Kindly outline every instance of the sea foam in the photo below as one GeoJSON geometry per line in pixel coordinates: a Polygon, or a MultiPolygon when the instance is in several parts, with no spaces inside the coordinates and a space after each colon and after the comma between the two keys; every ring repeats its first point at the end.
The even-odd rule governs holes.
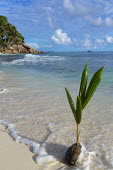
{"type": "Polygon", "coordinates": [[[47,63],[47,62],[51,62],[65,60],[65,57],[57,56],[52,56],[52,57],[48,55],[42,55],[44,56],[39,55],[29,54],[25,54],[25,56],[21,59],[14,60],[10,62],[2,62],[3,65],[20,65],[21,66],[26,64],[30,65],[28,64],[34,64],[34,65],[40,62],[42,62],[43,65],[47,63]]]}
{"type": "MultiPolygon", "coordinates": [[[[26,138],[24,138],[18,135],[18,131],[15,128],[15,124],[10,123],[4,120],[0,119],[0,124],[2,124],[6,126],[8,131],[10,132],[10,136],[17,142],[22,143],[30,147],[32,147],[32,152],[37,155],[35,157],[35,162],[41,165],[44,164],[51,163],[49,162],[57,161],[55,157],[53,155],[49,155],[46,151],[45,147],[46,145],[46,143],[43,143],[42,145],[38,143],[31,140],[29,140],[26,138]]],[[[81,154],[80,154],[76,163],[76,169],[79,170],[83,169],[84,170],[89,170],[89,166],[91,162],[92,157],[95,155],[95,152],[88,152],[83,144],[81,142],[82,147],[81,150],[81,154]]],[[[64,158],[64,155],[63,156],[64,158]]]]}
{"type": "Polygon", "coordinates": [[[81,142],[81,147],[82,145],[81,150],[81,154],[80,154],[76,163],[76,166],[80,167],[78,168],[80,169],[89,170],[89,166],[91,163],[91,159],[95,157],[96,155],[97,154],[93,151],[94,152],[88,152],[83,144],[81,142]]]}
{"type": "Polygon", "coordinates": [[[4,120],[0,119],[0,124],[2,124],[6,126],[8,131],[10,132],[10,136],[17,142],[22,143],[29,146],[30,147],[32,147],[32,152],[35,154],[37,154],[35,161],[39,164],[42,164],[40,165],[51,162],[55,160],[53,156],[52,155],[48,155],[46,151],[45,152],[45,148],[38,143],[31,140],[29,140],[26,138],[24,138],[18,135],[18,132],[15,128],[15,124],[10,123],[4,120]]]}
{"type": "Polygon", "coordinates": [[[6,91],[7,89],[0,87],[0,93],[2,93],[6,91]]]}

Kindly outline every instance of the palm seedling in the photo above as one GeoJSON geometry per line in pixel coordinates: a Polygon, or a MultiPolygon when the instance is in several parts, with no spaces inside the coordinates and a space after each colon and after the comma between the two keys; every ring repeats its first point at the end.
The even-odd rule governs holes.
{"type": "Polygon", "coordinates": [[[87,88],[88,74],[88,65],[86,62],[86,65],[82,73],[81,81],[80,85],[79,94],[77,97],[76,101],[76,105],[74,102],[67,88],[65,88],[69,104],[75,119],[77,127],[76,130],[76,143],[69,147],[66,153],[66,161],[71,165],[75,165],[76,162],[80,153],[81,153],[81,147],[82,147],[80,143],[80,126],[82,115],[82,111],[86,106],[90,100],[97,88],[102,78],[102,72],[104,67],[100,68],[97,72],[95,72],[87,88]]]}

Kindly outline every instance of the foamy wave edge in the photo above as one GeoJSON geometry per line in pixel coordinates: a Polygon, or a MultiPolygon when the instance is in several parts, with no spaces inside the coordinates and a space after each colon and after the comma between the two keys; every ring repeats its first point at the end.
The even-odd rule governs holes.
{"type": "Polygon", "coordinates": [[[8,90],[4,88],[0,88],[0,93],[2,93],[8,90]]]}
{"type": "MultiPolygon", "coordinates": [[[[43,164],[50,163],[54,161],[59,161],[55,159],[57,158],[54,158],[54,156],[50,155],[49,156],[44,147],[45,145],[44,143],[41,145],[38,143],[31,140],[29,140],[26,138],[24,138],[18,135],[18,131],[15,128],[15,124],[11,123],[8,122],[2,119],[0,119],[0,124],[4,125],[10,133],[10,135],[15,141],[26,145],[30,147],[32,147],[32,151],[35,155],[36,153],[35,162],[41,165],[43,164]]],[[[76,163],[76,168],[77,170],[81,170],[81,168],[85,170],[89,170],[89,166],[91,162],[91,158],[97,154],[94,152],[88,152],[83,144],[81,143],[82,146],[81,153],[78,158],[77,162],[76,163]]]]}
{"type": "Polygon", "coordinates": [[[25,54],[25,57],[21,59],[17,59],[10,62],[2,62],[2,65],[23,65],[27,63],[30,64],[28,63],[37,64],[38,62],[42,62],[43,64],[47,64],[45,63],[49,61],[53,62],[58,61],[65,60],[65,58],[60,56],[55,56],[43,55],[43,56],[31,54],[25,54]]]}
{"type": "Polygon", "coordinates": [[[29,140],[26,138],[20,137],[22,136],[17,135],[18,133],[18,132],[15,128],[15,124],[7,122],[7,121],[0,119],[0,124],[4,125],[6,126],[8,131],[10,132],[10,136],[17,142],[24,144],[30,147],[32,147],[32,151],[34,154],[38,154],[37,155],[35,158],[36,163],[40,164],[40,165],[51,162],[55,160],[53,156],[52,155],[48,155],[47,152],[46,152],[44,147],[40,147],[42,146],[38,143],[31,140],[29,140]]]}

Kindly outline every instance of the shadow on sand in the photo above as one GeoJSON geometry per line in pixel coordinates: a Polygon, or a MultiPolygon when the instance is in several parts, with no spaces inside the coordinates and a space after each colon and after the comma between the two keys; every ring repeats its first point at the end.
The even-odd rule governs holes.
{"type": "MultiPolygon", "coordinates": [[[[45,151],[46,151],[48,155],[52,155],[57,161],[58,159],[58,162],[63,164],[65,165],[63,165],[59,168],[56,170],[65,170],[63,169],[68,170],[72,170],[76,167],[70,166],[68,166],[65,159],[65,154],[68,148],[67,146],[59,144],[52,143],[48,143],[46,142],[42,144],[42,148],[44,144],[45,151]]],[[[33,160],[35,161],[37,159],[35,159],[37,155],[37,154],[33,156],[33,160]]],[[[31,147],[30,150],[31,151],[32,151],[31,147]]]]}

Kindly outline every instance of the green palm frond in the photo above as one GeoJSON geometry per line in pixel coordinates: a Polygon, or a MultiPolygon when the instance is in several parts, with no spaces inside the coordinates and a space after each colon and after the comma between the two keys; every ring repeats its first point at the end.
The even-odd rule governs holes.
{"type": "Polygon", "coordinates": [[[65,89],[67,96],[70,107],[75,118],[75,120],[77,120],[76,111],[75,105],[71,96],[68,90],[67,89],[66,87],[65,89]]]}
{"type": "Polygon", "coordinates": [[[86,89],[88,77],[88,65],[86,62],[86,65],[82,73],[81,83],[80,84],[79,96],[81,99],[82,104],[85,97],[86,89]]]}
{"type": "Polygon", "coordinates": [[[103,66],[102,68],[101,68],[96,72],[95,73],[92,78],[90,82],[87,90],[86,93],[85,97],[82,104],[82,108],[83,110],[88,103],[96,90],[102,78],[102,72],[104,68],[103,66]]]}
{"type": "Polygon", "coordinates": [[[76,122],[78,124],[80,124],[82,116],[82,108],[81,99],[78,95],[77,97],[76,104],[76,119],[77,117],[76,122]]]}
{"type": "Polygon", "coordinates": [[[65,88],[69,104],[73,113],[77,126],[76,131],[76,145],[77,143],[77,146],[80,141],[80,131],[79,127],[81,122],[82,116],[82,111],[88,103],[96,90],[102,78],[102,72],[104,68],[105,67],[100,68],[97,72],[95,72],[89,84],[88,88],[87,88],[88,72],[88,65],[86,62],[86,65],[82,73],[81,81],[80,85],[79,96],[77,96],[76,103],[76,108],[75,105],[71,96],[68,90],[66,89],[68,88],[65,88]]]}
{"type": "Polygon", "coordinates": [[[88,72],[88,64],[86,63],[85,67],[82,73],[81,81],[80,85],[79,96],[77,96],[76,104],[76,108],[74,102],[68,90],[66,89],[68,88],[65,88],[68,100],[69,103],[74,116],[77,124],[80,124],[82,116],[82,111],[88,103],[96,90],[102,78],[102,74],[104,67],[100,68],[97,72],[95,72],[89,84],[88,88],[87,88],[88,72]]]}

